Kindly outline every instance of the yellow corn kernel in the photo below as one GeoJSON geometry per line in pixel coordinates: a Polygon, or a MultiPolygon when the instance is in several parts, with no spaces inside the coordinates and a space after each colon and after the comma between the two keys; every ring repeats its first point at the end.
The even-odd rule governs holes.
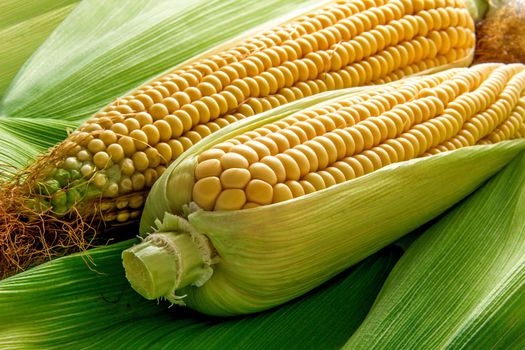
{"type": "MultiPolygon", "coordinates": [[[[126,195],[133,191],[148,191],[160,173],[185,151],[208,135],[237,121],[299,99],[330,90],[388,82],[435,67],[470,57],[474,44],[474,23],[461,2],[411,1],[352,1],[333,3],[253,36],[228,48],[191,62],[161,76],[110,104],[74,132],[68,141],[68,155],[73,158],[81,175],[87,180],[100,173],[94,180],[103,197],[107,194],[126,195]]],[[[321,179],[327,188],[352,174],[360,175],[392,161],[386,158],[384,151],[376,156],[369,153],[357,154],[381,145],[388,139],[399,138],[403,154],[395,160],[405,159],[408,155],[419,156],[438,147],[455,147],[478,137],[477,129],[486,129],[484,120],[466,125],[463,132],[456,130],[459,121],[445,121],[426,128],[414,129],[415,125],[425,123],[477,83],[480,78],[466,78],[451,85],[442,81],[439,88],[434,80],[418,88],[408,86],[386,95],[359,97],[363,101],[346,101],[281,121],[223,143],[196,169],[196,180],[214,177],[220,181],[199,203],[208,210],[215,208],[230,209],[267,204],[268,196],[253,195],[261,180],[272,188],[272,201],[282,201],[321,187],[321,179]],[[444,145],[435,142],[444,133],[458,137],[444,145]],[[332,165],[353,156],[349,168],[337,168],[332,165]],[[250,196],[239,193],[251,184],[250,196]],[[308,174],[331,168],[317,176],[308,174]],[[308,185],[306,178],[315,179],[315,184],[308,185]],[[229,200],[236,200],[235,206],[230,206],[229,200]],[[428,94],[417,99],[416,93],[428,94]],[[433,139],[423,145],[423,139],[433,139]],[[223,192],[215,193],[219,185],[223,192]],[[295,185],[281,185],[288,181],[295,185]]],[[[484,137],[491,142],[519,133],[520,126],[515,121],[484,137]]],[[[482,106],[458,101],[457,113],[472,114],[482,106]]],[[[119,221],[133,216],[126,207],[115,216],[119,221]]],[[[210,189],[211,183],[204,182],[196,188],[210,189]]],[[[70,170],[64,161],[57,167],[70,170]]]]}
{"type": "MultiPolygon", "coordinates": [[[[228,174],[229,188],[236,188],[236,194],[218,195],[221,200],[220,205],[212,205],[205,201],[207,195],[194,188],[193,201],[200,206],[202,202],[216,210],[231,210],[253,207],[245,205],[245,198],[250,203],[265,205],[281,202],[315,192],[375,171],[390,164],[468,146],[491,143],[522,137],[525,123],[525,66],[516,64],[504,66],[492,64],[461,70],[452,70],[419,79],[417,85],[410,82],[386,88],[382,92],[363,96],[360,101],[349,102],[344,100],[331,103],[322,110],[307,110],[235,137],[241,143],[225,151],[212,148],[206,152],[206,161],[199,160],[196,169],[200,169],[204,164],[225,159],[236,159],[228,164],[228,174]],[[297,136],[297,142],[280,142],[278,151],[259,159],[256,150],[258,144],[271,140],[279,140],[282,135],[297,134],[298,125],[312,125],[312,132],[297,136]],[[345,118],[344,114],[359,115],[358,120],[345,118]],[[272,130],[261,136],[261,130],[272,130]]],[[[212,174],[222,179],[225,174],[224,170],[219,174],[212,174]]]]}

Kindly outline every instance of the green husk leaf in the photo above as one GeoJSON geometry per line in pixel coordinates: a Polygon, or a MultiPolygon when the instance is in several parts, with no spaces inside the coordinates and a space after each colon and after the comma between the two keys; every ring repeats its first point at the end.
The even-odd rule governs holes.
{"type": "Polygon", "coordinates": [[[237,349],[296,348],[339,348],[362,321],[388,274],[401,253],[395,248],[386,249],[370,258],[355,268],[334,279],[330,283],[295,301],[275,310],[247,317],[222,320],[202,317],[185,309],[176,307],[170,309],[142,298],[129,287],[120,264],[120,251],[132,245],[132,240],[89,251],[96,266],[97,273],[88,269],[80,254],[58,259],[0,282],[0,304],[3,310],[0,314],[0,348],[4,349],[119,348],[148,349],[156,348],[237,349]]]}
{"type": "MultiPolygon", "coordinates": [[[[0,100],[16,73],[33,52],[38,48],[58,25],[74,8],[79,0],[43,0],[38,2],[23,0],[5,0],[0,3],[0,52],[0,61],[2,65],[0,72],[0,100]]],[[[65,137],[67,127],[74,127],[71,123],[59,120],[44,119],[37,121],[14,118],[6,119],[0,112],[0,178],[8,177],[15,173],[16,169],[24,166],[40,152],[56,143],[65,137]]],[[[3,106],[0,102],[0,111],[3,106]]]]}
{"type": "Polygon", "coordinates": [[[338,186],[285,203],[232,212],[212,212],[198,211],[189,215],[189,222],[198,232],[205,233],[221,258],[210,280],[201,287],[188,287],[179,291],[180,295],[188,294],[183,302],[201,312],[218,315],[255,312],[284,302],[302,294],[435,217],[470,193],[507,163],[518,153],[525,149],[525,141],[499,143],[493,146],[469,147],[433,157],[406,162],[391,166],[338,186]],[[313,216],[311,208],[323,208],[313,216]],[[260,285],[268,287],[261,290],[260,285]]]}
{"type": "Polygon", "coordinates": [[[9,133],[26,143],[31,145],[40,151],[42,151],[54,145],[57,139],[59,140],[65,138],[67,135],[68,130],[74,129],[75,124],[69,121],[56,119],[40,119],[18,118],[0,118],[0,128],[4,131],[9,133]]]}
{"type": "Polygon", "coordinates": [[[400,349],[415,348],[436,349],[440,348],[455,349],[524,349],[525,342],[525,153],[518,157],[499,174],[433,226],[407,250],[388,278],[373,308],[362,325],[345,346],[349,349],[400,349]]]}
{"type": "Polygon", "coordinates": [[[274,0],[266,1],[244,0],[202,0],[187,2],[166,2],[154,0],[102,1],[82,1],[32,57],[20,72],[6,94],[4,102],[4,114],[8,116],[32,118],[57,118],[77,121],[95,112],[116,97],[121,95],[148,79],[158,75],[180,63],[264,22],[289,13],[315,2],[298,0],[286,1],[274,0]]]}
{"type": "Polygon", "coordinates": [[[7,179],[14,175],[20,167],[21,168],[28,163],[27,161],[37,155],[38,151],[34,146],[27,143],[8,132],[0,128],[0,179],[7,179]]]}
{"type": "Polygon", "coordinates": [[[0,62],[2,62],[0,73],[0,99],[18,70],[35,50],[42,44],[49,35],[58,25],[74,8],[79,0],[42,0],[38,1],[22,0],[3,0],[0,4],[0,44],[0,62]]]}
{"type": "Polygon", "coordinates": [[[36,2],[35,1],[19,0],[3,0],[0,4],[0,30],[25,22],[46,13],[54,11],[78,3],[78,0],[40,0],[36,2]]]}

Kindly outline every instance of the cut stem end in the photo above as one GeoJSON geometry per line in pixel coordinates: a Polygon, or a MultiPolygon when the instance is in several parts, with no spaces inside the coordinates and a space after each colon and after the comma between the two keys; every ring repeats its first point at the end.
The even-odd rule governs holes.
{"type": "Polygon", "coordinates": [[[125,250],[122,254],[123,264],[127,278],[133,289],[147,299],[151,300],[163,297],[172,300],[175,296],[175,291],[197,282],[203,278],[209,268],[204,263],[202,255],[197,245],[192,239],[191,235],[186,233],[156,233],[148,236],[143,242],[125,250]]]}

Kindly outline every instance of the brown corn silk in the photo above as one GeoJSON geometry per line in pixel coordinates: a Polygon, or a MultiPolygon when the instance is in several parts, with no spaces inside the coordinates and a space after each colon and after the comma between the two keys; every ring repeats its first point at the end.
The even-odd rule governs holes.
{"type": "Polygon", "coordinates": [[[487,17],[477,24],[477,38],[475,63],[494,62],[517,63],[525,63],[525,0],[505,0],[496,2],[498,5],[491,9],[487,17]]]}
{"type": "Polygon", "coordinates": [[[404,84],[336,101],[315,109],[306,110],[232,138],[200,154],[195,169],[195,183],[193,187],[193,201],[204,210],[233,210],[246,209],[285,201],[324,189],[372,172],[390,164],[479,144],[489,144],[525,136],[525,66],[519,64],[511,65],[487,64],[468,69],[451,70],[404,84]]]}
{"type": "Polygon", "coordinates": [[[6,213],[0,234],[0,275],[29,266],[35,259],[71,251],[76,247],[89,245],[85,238],[79,236],[86,220],[127,223],[139,217],[147,193],[156,180],[179,155],[206,136],[237,121],[302,98],[326,91],[370,84],[386,83],[462,60],[467,61],[475,44],[474,24],[462,0],[373,0],[355,1],[336,1],[302,16],[185,63],[113,102],[88,120],[64,141],[4,186],[6,195],[2,199],[6,213]],[[71,224],[77,220],[81,225],[71,224]]]}

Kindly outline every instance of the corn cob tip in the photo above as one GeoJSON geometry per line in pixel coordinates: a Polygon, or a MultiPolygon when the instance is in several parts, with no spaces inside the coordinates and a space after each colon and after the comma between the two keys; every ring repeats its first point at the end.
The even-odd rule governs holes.
{"type": "Polygon", "coordinates": [[[79,173],[77,162],[69,157],[64,157],[70,150],[67,142],[51,149],[48,153],[37,158],[34,163],[21,170],[12,178],[0,181],[0,278],[4,278],[56,257],[75,252],[83,252],[92,247],[98,238],[96,233],[104,224],[104,220],[99,220],[100,213],[104,208],[104,203],[100,202],[100,193],[94,189],[93,181],[85,182],[79,173]]]}

